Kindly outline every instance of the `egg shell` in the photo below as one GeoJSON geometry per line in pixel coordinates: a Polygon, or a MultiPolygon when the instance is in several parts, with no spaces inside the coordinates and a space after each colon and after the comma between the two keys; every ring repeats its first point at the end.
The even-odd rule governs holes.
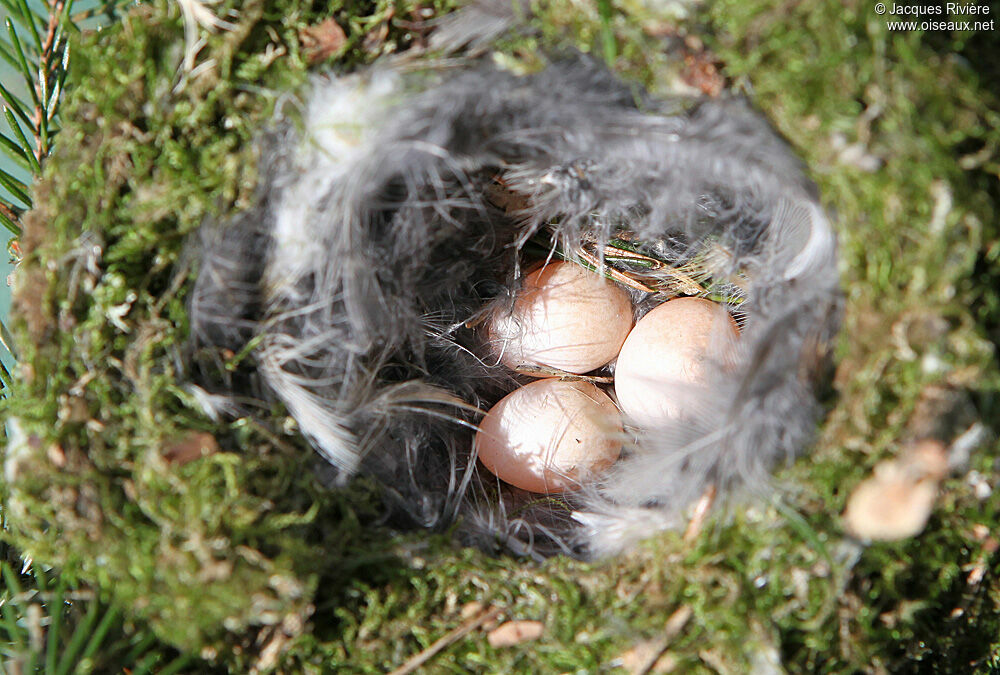
{"type": "Polygon", "coordinates": [[[489,337],[493,350],[500,355],[501,362],[514,370],[521,365],[550,367],[577,374],[585,373],[605,365],[616,357],[633,323],[632,305],[627,293],[595,272],[569,262],[553,262],[527,275],[510,313],[498,313],[490,323],[489,337]]]}
{"type": "Polygon", "coordinates": [[[685,416],[685,407],[690,401],[690,385],[702,383],[705,375],[705,361],[711,356],[718,358],[732,348],[739,333],[733,318],[719,305],[701,298],[676,298],[656,307],[638,321],[622,346],[615,368],[615,393],[622,411],[637,425],[651,427],[685,416]]]}
{"type": "Polygon", "coordinates": [[[550,378],[533,382],[510,393],[495,405],[482,420],[475,438],[475,446],[479,459],[486,468],[500,479],[516,487],[539,493],[556,493],[578,487],[581,480],[604,471],[617,459],[621,451],[622,424],[620,414],[608,395],[591,383],[583,381],[566,381],[550,378]]]}
{"type": "Polygon", "coordinates": [[[907,467],[904,462],[888,461],[876,465],[873,477],[861,482],[850,495],[843,517],[845,529],[855,537],[879,541],[892,541],[916,536],[924,529],[932,512],[938,491],[938,480],[932,477],[913,475],[912,467],[907,467]]]}

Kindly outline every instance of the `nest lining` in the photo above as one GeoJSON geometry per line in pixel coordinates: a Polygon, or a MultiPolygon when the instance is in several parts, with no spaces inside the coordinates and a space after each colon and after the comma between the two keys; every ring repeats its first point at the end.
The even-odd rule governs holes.
{"type": "Polygon", "coordinates": [[[258,204],[227,223],[205,226],[199,239],[203,259],[190,310],[198,384],[227,402],[251,394],[280,399],[313,445],[346,478],[361,472],[377,476],[395,513],[415,526],[456,528],[462,542],[538,555],[562,552],[583,556],[613,553],[662,528],[676,526],[684,509],[706,490],[761,489],[774,465],[803,451],[818,413],[810,387],[840,318],[835,239],[797,160],[767,124],[740,100],[658,100],[641,93],[582,55],[554,63],[542,72],[521,77],[478,63],[453,70],[412,72],[383,66],[357,75],[316,79],[308,95],[303,131],[286,124],[266,140],[262,190],[258,204]],[[634,446],[607,476],[562,499],[533,495],[501,484],[476,468],[470,443],[479,414],[528,378],[485,359],[479,319],[510,306],[533,248],[544,257],[559,254],[628,278],[639,315],[675,293],[715,296],[729,304],[743,330],[738,353],[709,372],[704,386],[684,392],[699,411],[695,418],[639,431],[634,446]],[[219,378],[218,353],[249,351],[253,363],[235,378],[219,378]]]}

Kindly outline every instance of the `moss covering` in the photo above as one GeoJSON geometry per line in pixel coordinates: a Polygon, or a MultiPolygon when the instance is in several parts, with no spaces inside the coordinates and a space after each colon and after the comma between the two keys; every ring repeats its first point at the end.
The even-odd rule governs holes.
{"type": "Polygon", "coordinates": [[[1000,412],[995,344],[1000,337],[999,114],[996,98],[998,34],[891,32],[866,3],[824,1],[777,9],[765,2],[719,1],[683,15],[665,17],[625,0],[606,24],[595,8],[558,0],[539,7],[538,32],[505,41],[500,59],[512,67],[537,68],[541,48],[601,49],[602,30],[614,32],[619,70],[654,90],[684,82],[708,90],[724,77],[747,92],[806,159],[839,226],[848,307],[830,410],[814,452],[778,476],[776,497],[710,526],[693,545],[669,534],[620,559],[588,564],[557,558],[542,565],[458,549],[444,537],[393,533],[378,524],[375,491],[362,481],[343,493],[324,487],[317,460],[276,409],[271,426],[244,420],[217,424],[205,418],[182,387],[181,352],[186,334],[185,298],[191,276],[184,253],[185,237],[202,223],[250,204],[255,184],[254,134],[271,120],[276,102],[306,82],[310,59],[301,31],[333,16],[348,38],[323,64],[345,70],[418,40],[426,18],[417,2],[227,2],[213,8],[239,7],[236,30],[213,34],[197,60],[215,64],[199,74],[180,75],[184,30],[177,4],[161,0],[141,7],[114,28],[75,44],[73,70],[62,130],[27,224],[17,302],[23,363],[19,388],[3,412],[17,417],[28,441],[7,455],[3,503],[11,541],[29,555],[89,584],[154,630],[161,640],[232,670],[383,672],[398,665],[463,623],[462,608],[473,602],[501,609],[503,617],[544,621],[540,640],[494,649],[479,630],[447,646],[427,667],[436,672],[596,672],[663,634],[668,617],[686,606],[692,614],[666,652],[679,671],[741,672],[779,659],[789,672],[956,672],[1000,666],[1000,586],[989,531],[999,521],[1000,495],[978,493],[967,469],[996,484],[997,445],[977,448],[968,467],[946,482],[929,528],[914,540],[864,547],[844,536],[838,516],[852,487],[909,438],[962,431],[974,419],[995,420],[1000,412]]]}

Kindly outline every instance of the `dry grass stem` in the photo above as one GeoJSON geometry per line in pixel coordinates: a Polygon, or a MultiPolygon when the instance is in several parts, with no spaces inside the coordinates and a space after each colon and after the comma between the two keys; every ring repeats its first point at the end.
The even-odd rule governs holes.
{"type": "Polygon", "coordinates": [[[392,675],[406,675],[416,671],[434,656],[448,646],[452,644],[476,629],[495,619],[501,612],[501,608],[493,608],[484,611],[468,620],[442,637],[420,652],[412,657],[401,666],[389,674],[392,675]]]}

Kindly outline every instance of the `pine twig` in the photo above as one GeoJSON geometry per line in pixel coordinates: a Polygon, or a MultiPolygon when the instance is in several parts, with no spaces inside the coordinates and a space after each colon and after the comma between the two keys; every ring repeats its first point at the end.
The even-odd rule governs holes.
{"type": "MultiPolygon", "coordinates": [[[[62,59],[57,38],[58,30],[66,4],[65,0],[48,0],[49,13],[45,36],[39,55],[39,77],[35,84],[35,104],[33,120],[33,126],[35,145],[35,157],[39,166],[50,151],[50,138],[48,132],[48,123],[52,116],[47,114],[49,92],[53,90],[49,81],[62,59]],[[59,56],[55,66],[52,59],[59,56]]],[[[62,50],[67,48],[64,39],[62,50]]]]}

